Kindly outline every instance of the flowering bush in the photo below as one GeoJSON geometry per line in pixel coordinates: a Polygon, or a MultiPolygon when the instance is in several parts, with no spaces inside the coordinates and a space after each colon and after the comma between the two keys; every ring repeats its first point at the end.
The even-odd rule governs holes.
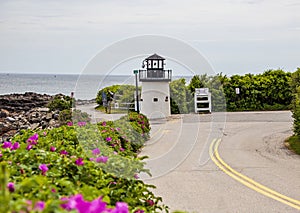
{"type": "MultiPolygon", "coordinates": [[[[155,186],[146,184],[137,178],[139,172],[149,172],[143,168],[142,158],[138,158],[132,145],[133,141],[129,140],[125,142],[124,138],[133,139],[138,135],[133,135],[128,132],[122,132],[123,125],[118,126],[112,122],[102,123],[97,125],[82,123],[62,126],[51,130],[34,132],[30,130],[22,131],[10,141],[3,143],[0,147],[0,162],[2,170],[0,174],[0,212],[12,211],[19,212],[41,211],[46,212],[64,212],[74,210],[81,212],[84,205],[85,212],[148,212],[167,211],[167,207],[161,204],[161,198],[154,195],[150,190],[155,186]],[[105,210],[96,210],[101,208],[105,210]]],[[[130,120],[131,131],[146,135],[150,128],[144,117],[138,117],[138,115],[132,115],[134,119],[130,120]],[[141,128],[142,124],[147,128],[141,128]]],[[[146,136],[141,139],[145,143],[146,136]]]]}

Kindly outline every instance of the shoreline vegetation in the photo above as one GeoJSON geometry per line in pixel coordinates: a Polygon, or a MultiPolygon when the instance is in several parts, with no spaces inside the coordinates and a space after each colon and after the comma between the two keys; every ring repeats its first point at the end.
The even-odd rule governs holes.
{"type": "MultiPolygon", "coordinates": [[[[77,119],[69,114],[73,103],[73,98],[58,95],[47,99],[50,103],[38,105],[39,109],[43,107],[46,113],[55,112],[57,125],[50,128],[22,129],[0,145],[0,204],[0,212],[70,212],[96,212],[104,212],[121,213],[132,212],[136,213],[149,212],[168,212],[168,207],[162,203],[162,198],[156,196],[151,192],[155,186],[146,184],[138,178],[141,172],[151,173],[144,168],[143,157],[138,156],[139,151],[149,137],[150,126],[147,118],[143,115],[132,112],[116,121],[105,121],[95,124],[89,123],[89,116],[79,111],[77,119]]],[[[13,102],[7,104],[2,119],[8,120],[21,111],[12,108],[13,102]]],[[[44,99],[39,94],[26,94],[26,102],[29,108],[36,99],[44,99]]],[[[18,97],[24,98],[24,94],[18,97]]],[[[39,113],[36,118],[39,119],[39,113]]]]}

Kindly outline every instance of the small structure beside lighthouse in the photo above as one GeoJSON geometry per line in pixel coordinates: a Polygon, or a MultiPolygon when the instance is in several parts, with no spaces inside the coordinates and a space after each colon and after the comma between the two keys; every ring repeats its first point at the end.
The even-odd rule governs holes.
{"type": "Polygon", "coordinates": [[[153,54],[145,59],[142,66],[146,70],[139,70],[139,81],[142,82],[141,103],[141,113],[145,114],[149,119],[164,118],[169,117],[171,113],[170,104],[170,93],[169,84],[171,80],[172,74],[172,70],[165,70],[164,68],[165,62],[165,58],[162,57],[156,54],[153,54]]]}

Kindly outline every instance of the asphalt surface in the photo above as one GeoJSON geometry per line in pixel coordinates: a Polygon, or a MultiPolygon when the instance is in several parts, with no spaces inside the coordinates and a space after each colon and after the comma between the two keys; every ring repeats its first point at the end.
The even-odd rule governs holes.
{"type": "Polygon", "coordinates": [[[283,112],[254,112],[218,113],[207,115],[196,115],[174,116],[170,119],[152,121],[152,137],[143,150],[141,155],[148,155],[147,166],[151,171],[154,177],[141,176],[147,183],[156,185],[155,194],[162,197],[164,202],[173,210],[183,210],[191,212],[299,212],[299,210],[268,197],[242,184],[226,174],[212,162],[208,153],[209,145],[214,138],[221,138],[219,152],[222,159],[233,168],[242,174],[282,194],[300,201],[300,157],[284,147],[284,140],[292,134],[292,120],[290,112],[283,112]]]}
{"type": "MultiPolygon", "coordinates": [[[[287,111],[279,112],[252,112],[218,113],[199,115],[174,115],[167,119],[151,120],[151,138],[147,143],[140,155],[145,155],[149,156],[145,166],[151,170],[152,176],[140,175],[146,183],[153,184],[157,187],[154,191],[157,196],[161,196],[165,204],[169,206],[171,210],[183,210],[191,212],[299,212],[299,210],[264,195],[242,184],[223,172],[211,159],[208,148],[214,139],[221,139],[219,150],[220,157],[229,165],[238,172],[279,193],[294,199],[300,201],[300,156],[293,153],[284,146],[284,140],[292,134],[292,120],[291,113],[287,111]]],[[[117,120],[121,115],[107,115],[93,109],[93,105],[86,105],[76,107],[92,115],[92,121],[96,122],[104,120],[117,120]]]]}

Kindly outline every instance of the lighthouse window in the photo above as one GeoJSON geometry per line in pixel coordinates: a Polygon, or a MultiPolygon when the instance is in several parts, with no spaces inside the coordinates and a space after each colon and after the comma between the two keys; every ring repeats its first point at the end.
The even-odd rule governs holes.
{"type": "Polygon", "coordinates": [[[153,98],[153,102],[158,102],[158,98],[153,98]]]}
{"type": "Polygon", "coordinates": [[[168,96],[166,96],[165,101],[166,102],[168,102],[168,96]]]}

